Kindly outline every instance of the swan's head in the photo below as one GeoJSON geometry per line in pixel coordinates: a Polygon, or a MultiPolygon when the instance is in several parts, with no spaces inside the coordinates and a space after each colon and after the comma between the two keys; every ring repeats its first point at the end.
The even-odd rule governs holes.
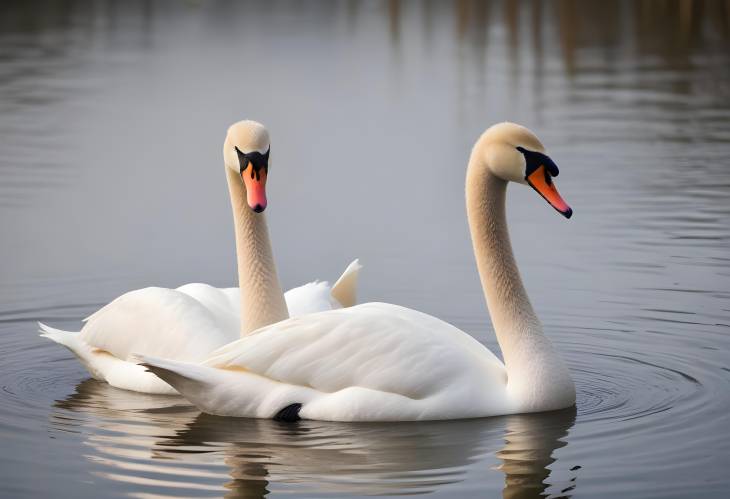
{"type": "Polygon", "coordinates": [[[248,205],[253,211],[260,213],[267,207],[267,201],[265,188],[269,166],[269,155],[270,149],[269,134],[266,128],[260,123],[249,120],[245,120],[233,124],[229,127],[224,144],[224,161],[226,166],[241,176],[245,188],[248,205]]]}
{"type": "Polygon", "coordinates": [[[559,173],[558,167],[546,153],[545,148],[533,132],[522,126],[509,122],[505,122],[494,125],[485,131],[476,144],[473,153],[481,156],[482,163],[494,175],[504,180],[529,185],[536,191],[555,209],[567,218],[572,217],[572,210],[560,195],[553,180],[559,173]]]}

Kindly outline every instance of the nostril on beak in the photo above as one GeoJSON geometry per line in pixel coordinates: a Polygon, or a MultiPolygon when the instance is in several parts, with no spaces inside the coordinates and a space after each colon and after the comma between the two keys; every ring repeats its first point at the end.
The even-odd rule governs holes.
{"type": "Polygon", "coordinates": [[[254,212],[259,213],[263,212],[265,208],[264,206],[260,204],[257,204],[252,208],[254,212]]]}

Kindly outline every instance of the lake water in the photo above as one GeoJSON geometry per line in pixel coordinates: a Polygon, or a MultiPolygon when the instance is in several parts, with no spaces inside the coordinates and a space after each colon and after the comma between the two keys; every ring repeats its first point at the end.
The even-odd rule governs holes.
{"type": "Polygon", "coordinates": [[[198,2],[30,1],[5,4],[0,19],[0,458],[0,497],[335,497],[428,494],[432,497],[727,498],[730,474],[730,3],[721,1],[569,2],[198,2]],[[360,298],[403,304],[449,320],[498,352],[476,273],[465,216],[463,194],[466,161],[473,141],[489,124],[510,119],[535,129],[562,170],[557,183],[576,215],[566,222],[528,188],[510,187],[507,214],[517,258],[534,306],[577,381],[577,409],[555,413],[450,422],[385,424],[281,423],[204,416],[180,398],[146,396],[118,390],[92,380],[68,351],[37,336],[36,320],[77,331],[81,319],[126,290],[153,285],[173,287],[196,280],[224,287],[236,284],[232,226],[220,148],[227,125],[243,117],[263,121],[273,134],[268,216],[280,277],[287,288],[315,278],[332,279],[356,256],[364,262],[360,298]]]}

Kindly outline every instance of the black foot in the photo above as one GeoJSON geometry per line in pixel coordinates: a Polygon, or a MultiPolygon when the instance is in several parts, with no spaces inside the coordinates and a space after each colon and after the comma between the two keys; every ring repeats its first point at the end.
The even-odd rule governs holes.
{"type": "Polygon", "coordinates": [[[282,409],[274,416],[274,420],[278,421],[287,422],[295,422],[300,420],[299,413],[302,407],[302,403],[295,403],[289,405],[282,409]]]}

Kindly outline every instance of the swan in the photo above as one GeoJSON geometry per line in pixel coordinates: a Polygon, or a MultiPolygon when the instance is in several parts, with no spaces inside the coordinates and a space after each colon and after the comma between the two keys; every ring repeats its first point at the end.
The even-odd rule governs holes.
{"type": "Polygon", "coordinates": [[[316,281],[282,293],[274,263],[264,211],[267,205],[265,186],[269,170],[269,133],[262,124],[246,120],[235,123],[228,129],[223,149],[225,166],[235,226],[239,288],[217,288],[203,283],[192,283],[173,289],[151,287],[131,291],[117,298],[87,318],[81,332],[62,331],[39,323],[41,335],[66,347],[77,357],[92,376],[115,387],[140,392],[162,394],[176,394],[176,390],[132,361],[131,353],[142,353],[190,362],[201,362],[211,352],[263,326],[304,314],[354,305],[356,300],[356,283],[360,265],[358,260],[353,261],[334,285],[316,281]]]}
{"type": "Polygon", "coordinates": [[[513,255],[505,218],[505,201],[508,182],[530,185],[559,212],[569,219],[573,212],[561,197],[552,181],[559,171],[536,136],[527,128],[511,123],[500,123],[487,129],[474,145],[467,169],[466,188],[467,213],[479,275],[504,363],[475,339],[450,324],[424,313],[392,304],[372,303],[297,317],[264,327],[212,353],[203,363],[193,364],[151,356],[140,356],[140,363],[179,390],[182,395],[203,411],[217,415],[268,418],[290,421],[305,419],[345,421],[391,421],[457,419],[555,410],[575,405],[575,387],[567,367],[546,336],[525,292],[513,255]]]}

